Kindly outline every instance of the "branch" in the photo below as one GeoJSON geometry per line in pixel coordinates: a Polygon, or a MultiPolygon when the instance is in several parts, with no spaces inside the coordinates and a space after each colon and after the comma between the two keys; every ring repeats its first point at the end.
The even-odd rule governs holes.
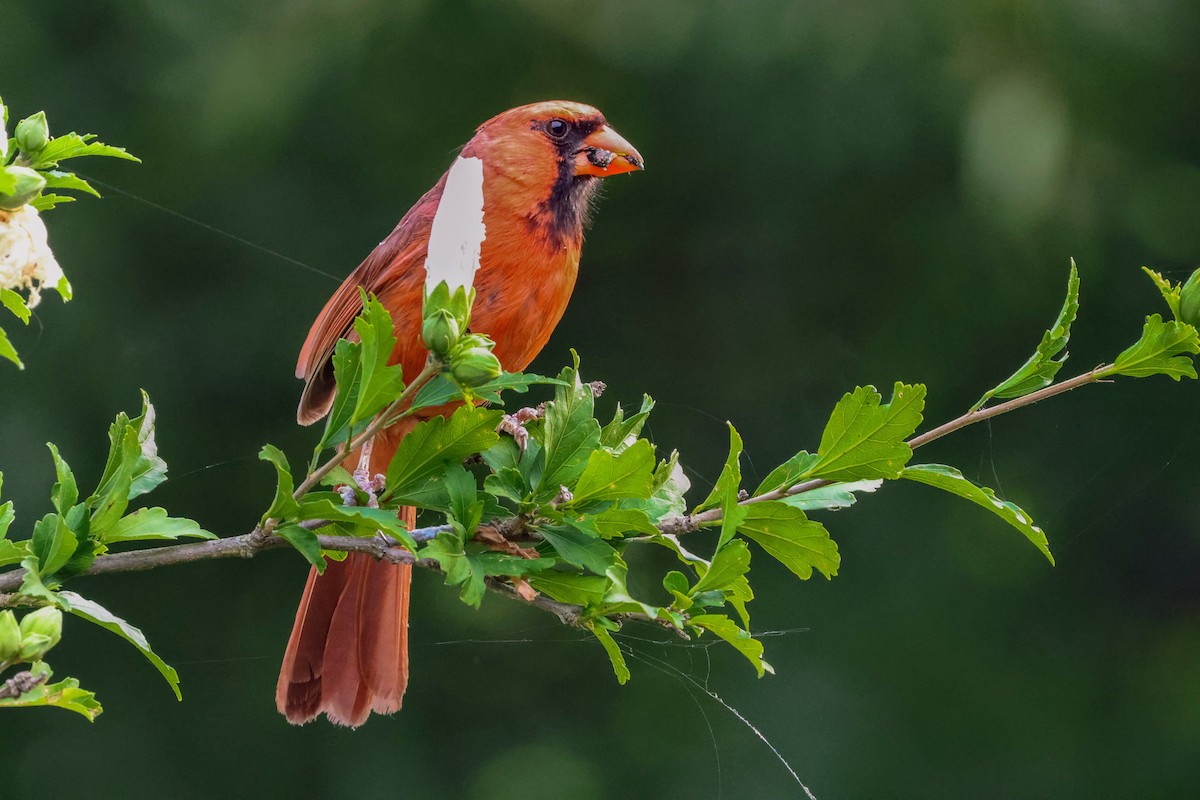
{"type": "MultiPolygon", "coordinates": [[[[913,450],[968,426],[1035,403],[1088,384],[1102,381],[1101,374],[1112,368],[1112,364],[1103,364],[1088,372],[1021,397],[993,406],[970,411],[925,433],[916,436],[906,442],[913,450]]],[[[677,535],[687,533],[721,520],[723,514],[718,507],[695,515],[686,515],[665,520],[659,527],[661,532],[677,535]]],[[[739,505],[776,500],[814,490],[837,482],[824,479],[815,479],[742,500],[739,505]]]]}
{"type": "MultiPolygon", "coordinates": [[[[102,555],[79,575],[86,575],[147,570],[170,565],[222,558],[251,558],[266,550],[291,547],[290,543],[273,533],[270,519],[267,524],[247,534],[221,539],[102,555]]],[[[908,444],[914,449],[968,426],[1088,384],[1102,381],[1100,374],[1111,366],[1102,365],[1087,373],[1001,404],[972,411],[909,440],[908,444]]],[[[419,559],[395,539],[380,534],[372,537],[331,536],[320,535],[316,538],[324,550],[368,553],[376,558],[442,572],[434,559],[419,559]]],[[[722,515],[720,509],[711,509],[699,514],[673,517],[662,521],[657,528],[664,534],[682,535],[719,521],[722,515]]],[[[584,607],[559,602],[539,593],[529,604],[553,614],[565,624],[576,626],[583,620],[584,607]]],[[[20,588],[25,570],[16,569],[0,574],[0,607],[29,604],[29,599],[14,593],[20,588]]],[[[770,501],[812,490],[835,482],[823,479],[814,479],[790,487],[746,499],[742,504],[770,501]]],[[[377,432],[400,404],[400,399],[348,445],[355,449],[377,432]]],[[[319,468],[296,490],[300,497],[310,489],[342,459],[344,454],[319,468]]],[[[510,583],[489,576],[486,583],[489,590],[514,599],[522,599],[510,583]]],[[[416,529],[410,533],[418,544],[428,541],[450,528],[444,525],[416,529]]],[[[437,371],[431,361],[410,387],[424,385],[437,371]]],[[[643,614],[620,614],[621,618],[663,624],[643,614]]],[[[318,528],[328,523],[320,520],[302,523],[305,527],[318,528]]]]}

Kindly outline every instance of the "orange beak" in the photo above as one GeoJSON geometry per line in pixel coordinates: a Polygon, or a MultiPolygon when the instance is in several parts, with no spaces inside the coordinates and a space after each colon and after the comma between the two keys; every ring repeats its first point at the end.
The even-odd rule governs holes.
{"type": "Polygon", "coordinates": [[[606,177],[644,169],[644,161],[635,148],[609,126],[605,125],[584,139],[582,148],[576,152],[576,176],[606,177]]]}

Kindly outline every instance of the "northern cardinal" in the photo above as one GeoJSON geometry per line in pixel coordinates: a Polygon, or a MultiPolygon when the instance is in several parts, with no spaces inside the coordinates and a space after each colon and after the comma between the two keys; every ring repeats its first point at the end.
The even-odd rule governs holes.
{"type": "MultiPolygon", "coordinates": [[[[640,154],[608,125],[603,115],[592,106],[566,101],[549,101],[513,108],[482,124],[460,155],[482,159],[485,237],[474,284],[477,293],[471,328],[495,339],[495,353],[507,371],[523,370],[544,346],[564,312],[576,280],[584,231],[601,178],[644,168],[640,154]]],[[[323,575],[311,569],[285,654],[276,692],[277,707],[292,724],[303,724],[324,713],[334,723],[357,728],[373,713],[389,714],[399,710],[408,680],[407,637],[411,568],[351,553],[343,562],[330,561],[323,575]]],[[[306,381],[298,411],[298,422],[310,425],[329,413],[335,389],[330,359],[339,338],[353,336],[353,321],[361,310],[360,287],[376,295],[393,316],[397,341],[390,363],[402,365],[406,377],[418,374],[428,355],[420,337],[425,263],[431,228],[447,179],[444,174],[333,294],[315,321],[300,352],[296,376],[306,381]]],[[[368,454],[370,474],[384,473],[400,441],[419,420],[409,418],[377,435],[368,454]]],[[[415,523],[415,508],[404,508],[400,516],[411,528],[415,523]]],[[[351,470],[360,464],[360,453],[351,454],[345,463],[351,470]]]]}

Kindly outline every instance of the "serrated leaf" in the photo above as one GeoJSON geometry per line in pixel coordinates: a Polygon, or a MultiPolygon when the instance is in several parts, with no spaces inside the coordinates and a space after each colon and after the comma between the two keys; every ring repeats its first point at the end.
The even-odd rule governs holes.
{"type": "Polygon", "coordinates": [[[567,572],[545,571],[528,578],[531,585],[538,591],[558,601],[587,607],[602,601],[607,581],[605,577],[590,575],[579,575],[567,572]]]}
{"type": "Polygon", "coordinates": [[[722,510],[721,531],[717,546],[721,548],[731,540],[746,514],[745,508],[739,505],[738,495],[741,481],[740,456],[743,449],[742,439],[732,424],[727,421],[730,437],[729,449],[726,461],[715,485],[707,498],[696,510],[698,511],[717,506],[722,510]]]}
{"type": "Polygon", "coordinates": [[[69,602],[69,612],[87,620],[125,639],[136,647],[158,670],[170,686],[178,700],[182,700],[177,672],[160,658],[152,649],[142,631],[95,602],[70,591],[66,591],[59,594],[69,602]]]}
{"type": "Polygon", "coordinates": [[[140,159],[130,154],[123,148],[110,146],[94,140],[94,134],[79,135],[74,132],[51,139],[36,155],[30,166],[39,170],[55,166],[59,162],[72,158],[98,156],[114,157],[141,163],[140,159]]]}
{"type": "Polygon", "coordinates": [[[639,435],[655,405],[653,399],[648,395],[643,395],[642,403],[638,411],[625,419],[623,408],[619,404],[615,409],[613,419],[601,429],[600,445],[618,452],[625,448],[627,440],[631,437],[635,438],[639,435]]]}
{"type": "Polygon", "coordinates": [[[67,525],[63,517],[55,513],[49,513],[35,524],[31,540],[31,552],[37,560],[39,573],[43,576],[51,576],[67,563],[75,551],[78,541],[67,525]]]}
{"type": "Polygon", "coordinates": [[[262,517],[263,523],[268,519],[293,519],[299,514],[299,507],[293,496],[295,490],[294,481],[286,455],[278,448],[267,443],[259,452],[259,459],[270,463],[275,467],[277,474],[277,484],[275,494],[271,504],[262,517]]]}
{"type": "Polygon", "coordinates": [[[608,630],[597,624],[593,623],[586,625],[603,647],[610,660],[619,684],[624,685],[629,679],[631,674],[619,647],[608,630]]]}
{"type": "Polygon", "coordinates": [[[326,520],[334,522],[344,522],[367,529],[370,533],[379,530],[394,538],[412,552],[416,552],[417,546],[410,533],[394,509],[388,509],[341,505],[326,497],[309,494],[302,499],[298,511],[298,518],[302,520],[326,520]]]}
{"type": "Polygon", "coordinates": [[[45,170],[40,173],[46,182],[46,189],[67,189],[80,191],[98,198],[102,197],[100,193],[96,190],[85,180],[72,173],[54,170],[45,170]]]}
{"type": "MultiPolygon", "coordinates": [[[[19,563],[29,555],[25,542],[18,543],[0,537],[0,567],[19,563]]],[[[0,504],[0,527],[2,529],[6,512],[11,514],[11,503],[0,504]]]]}
{"type": "Polygon", "coordinates": [[[55,468],[57,481],[51,489],[51,497],[54,505],[59,514],[64,515],[79,501],[78,489],[76,480],[70,467],[60,455],[56,445],[47,442],[47,446],[51,452],[55,468]]]}
{"type": "Polygon", "coordinates": [[[1195,379],[1197,374],[1190,354],[1200,353],[1200,339],[1195,328],[1188,324],[1176,321],[1164,322],[1159,314],[1148,316],[1140,339],[1119,355],[1110,368],[1097,374],[1101,378],[1122,375],[1141,378],[1161,374],[1178,381],[1184,377],[1195,379]]]}
{"type": "Polygon", "coordinates": [[[630,498],[649,498],[651,491],[651,479],[655,464],[654,447],[646,440],[640,439],[616,456],[604,449],[594,450],[589,456],[585,467],[576,484],[572,487],[573,497],[570,505],[579,505],[586,502],[630,498]]]}
{"type": "Polygon", "coordinates": [[[771,492],[789,488],[800,482],[805,475],[809,474],[814,465],[819,461],[819,456],[805,451],[801,451],[776,468],[764,478],[752,495],[757,496],[771,492]]]}
{"type": "Polygon", "coordinates": [[[568,524],[540,526],[536,529],[546,542],[550,544],[562,559],[578,567],[589,570],[601,576],[615,563],[616,551],[602,540],[589,535],[578,528],[568,524]]]}
{"type": "Polygon", "coordinates": [[[572,485],[584,469],[590,453],[599,447],[600,427],[594,417],[594,397],[590,387],[580,382],[577,359],[574,368],[565,368],[558,378],[566,385],[556,386],[554,400],[546,405],[543,440],[544,464],[542,474],[537,486],[536,495],[540,497],[552,497],[558,493],[560,485],[572,485]]]}
{"type": "Polygon", "coordinates": [[[29,323],[32,313],[22,296],[12,289],[4,288],[0,288],[0,304],[9,310],[25,324],[29,323]]]}
{"type": "Polygon", "coordinates": [[[733,620],[723,615],[700,615],[689,618],[688,627],[704,629],[710,631],[731,645],[746,657],[754,667],[760,679],[766,671],[774,675],[774,669],[762,659],[763,645],[746,631],[739,628],[733,620]]]}
{"type": "Polygon", "coordinates": [[[856,501],[855,492],[874,493],[884,482],[880,479],[849,482],[838,482],[781,498],[779,502],[807,511],[814,510],[832,510],[852,506],[856,501]]]}
{"type": "Polygon", "coordinates": [[[24,369],[24,365],[3,328],[0,328],[0,357],[4,358],[10,361],[20,369],[24,369]]]}
{"type": "Polygon", "coordinates": [[[605,539],[618,538],[629,532],[651,535],[658,535],[658,530],[654,525],[645,511],[635,508],[614,508],[599,513],[589,518],[600,536],[605,539]]]}
{"type": "MultiPolygon", "coordinates": [[[[25,707],[56,707],[75,712],[92,721],[103,711],[93,692],[81,689],[76,678],[67,678],[52,684],[43,683],[15,698],[0,698],[0,708],[25,707]]],[[[36,662],[29,670],[36,675],[44,675],[47,679],[53,674],[46,662],[36,662]]]]}
{"type": "Polygon", "coordinates": [[[288,541],[311,565],[315,567],[319,574],[324,572],[326,563],[322,549],[315,533],[299,525],[285,525],[275,530],[276,534],[288,541]]]}
{"type": "MultiPolygon", "coordinates": [[[[32,554],[27,556],[21,561],[21,565],[25,570],[22,581],[17,593],[21,595],[42,599],[53,605],[66,607],[65,601],[61,601],[59,595],[49,589],[43,581],[39,568],[39,561],[37,556],[32,554]]],[[[28,548],[32,549],[31,543],[28,548]]]]}
{"type": "Polygon", "coordinates": [[[911,449],[905,441],[921,423],[926,389],[924,385],[908,385],[898,382],[894,386],[892,401],[882,405],[882,397],[873,386],[859,387],[847,394],[837,403],[825,428],[818,451],[818,459],[803,476],[846,481],[862,479],[896,478],[911,456],[911,449]]]}
{"type": "Polygon", "coordinates": [[[1011,376],[983,395],[970,410],[977,410],[993,397],[1016,398],[1029,394],[1051,384],[1068,357],[1063,351],[1069,340],[1071,326],[1077,316],[1078,308],[1079,277],[1076,265],[1071,259],[1067,293],[1062,309],[1051,328],[1045,332],[1033,355],[1011,376]],[[1061,358],[1054,359],[1061,352],[1061,358]]]}
{"type": "Polygon", "coordinates": [[[1159,273],[1143,265],[1142,269],[1156,285],[1169,308],[1175,320],[1180,320],[1182,284],[1174,284],[1159,273]]]}
{"type": "Polygon", "coordinates": [[[361,358],[362,344],[341,338],[336,344],[331,361],[333,366],[336,389],[330,412],[327,416],[325,429],[318,449],[321,450],[339,443],[352,436],[351,421],[358,403],[358,397],[361,380],[361,358]]]}
{"type": "MultiPolygon", "coordinates": [[[[531,373],[511,373],[505,372],[498,377],[472,389],[472,396],[496,405],[503,405],[502,391],[511,391],[521,394],[528,392],[529,388],[535,385],[567,385],[560,380],[531,373]]],[[[436,376],[425,384],[416,394],[411,407],[415,409],[439,406],[463,400],[465,396],[461,387],[447,375],[443,373],[436,376]]]]}
{"type": "Polygon", "coordinates": [[[708,568],[696,567],[701,573],[701,579],[686,593],[693,596],[707,591],[722,590],[735,582],[749,571],[751,554],[746,543],[739,539],[733,539],[715,554],[708,568]]]}
{"type": "Polygon", "coordinates": [[[140,509],[124,517],[106,531],[100,533],[100,540],[108,544],[127,541],[164,540],[176,540],[181,538],[216,539],[214,534],[201,528],[198,523],[190,519],[169,517],[165,509],[158,507],[140,509]]]}
{"type": "Polygon", "coordinates": [[[496,429],[502,415],[502,411],[481,409],[471,405],[463,405],[449,417],[436,417],[418,424],[402,441],[387,471],[385,497],[422,485],[432,477],[441,473],[445,463],[460,462],[467,457],[491,448],[499,439],[496,429]]]}
{"type": "Polygon", "coordinates": [[[990,488],[978,486],[968,480],[955,468],[939,464],[921,464],[906,468],[900,477],[925,484],[949,492],[972,502],[990,511],[1021,532],[1053,565],[1054,559],[1048,548],[1048,540],[1044,533],[1021,508],[1010,502],[999,499],[990,488]]]}
{"type": "Polygon", "coordinates": [[[392,402],[403,392],[404,384],[402,369],[399,365],[388,365],[396,344],[392,319],[384,306],[373,296],[368,296],[364,294],[364,310],[353,324],[361,344],[361,373],[360,386],[352,419],[357,420],[367,420],[392,402]]]}
{"type": "Polygon", "coordinates": [[[75,202],[76,198],[72,196],[49,193],[42,193],[28,203],[40,213],[54,208],[58,205],[75,202]]]}
{"type": "Polygon", "coordinates": [[[739,534],[753,540],[769,554],[802,579],[810,578],[814,568],[830,579],[837,574],[840,563],[839,551],[823,525],[807,518],[801,510],[778,501],[766,501],[746,505],[746,517],[738,529],[739,534]]]}

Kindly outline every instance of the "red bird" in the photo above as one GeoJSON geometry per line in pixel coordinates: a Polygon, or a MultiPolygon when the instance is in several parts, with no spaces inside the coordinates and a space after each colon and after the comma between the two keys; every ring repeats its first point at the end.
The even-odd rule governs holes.
{"type": "MultiPolygon", "coordinates": [[[[495,353],[507,371],[524,370],[544,346],[565,310],[576,280],[584,231],[601,178],[644,168],[640,154],[608,125],[603,115],[592,106],[566,101],[549,101],[513,108],[482,124],[460,155],[482,159],[485,237],[474,284],[478,296],[472,314],[472,328],[495,339],[495,353]]],[[[322,576],[311,570],[289,640],[277,686],[277,707],[292,724],[303,724],[324,713],[334,723],[355,727],[365,722],[371,712],[389,714],[399,710],[408,680],[407,635],[411,568],[352,553],[343,562],[331,562],[322,576]]],[[[298,410],[298,422],[310,425],[329,413],[335,388],[330,360],[337,340],[353,335],[352,323],[361,310],[360,287],[376,295],[393,316],[397,343],[390,359],[409,376],[418,374],[428,356],[421,339],[425,261],[433,222],[448,178],[444,174],[334,293],[314,322],[300,353],[296,375],[306,382],[298,410]]],[[[401,439],[417,422],[410,418],[378,434],[369,455],[371,474],[385,471],[401,439]]],[[[404,508],[400,517],[411,527],[415,524],[415,508],[404,508]]],[[[345,461],[352,470],[360,462],[357,452],[345,461]]]]}

